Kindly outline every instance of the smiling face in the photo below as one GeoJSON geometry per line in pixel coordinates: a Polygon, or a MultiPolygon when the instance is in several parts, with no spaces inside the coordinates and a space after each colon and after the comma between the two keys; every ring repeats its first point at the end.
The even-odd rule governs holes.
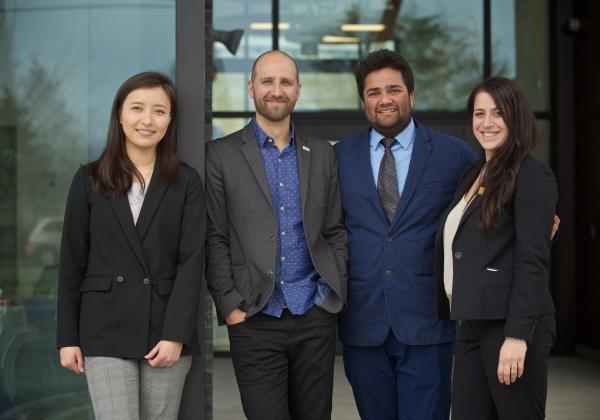
{"type": "Polygon", "coordinates": [[[474,135],[485,152],[486,160],[489,160],[498,149],[505,142],[508,135],[508,128],[503,118],[492,97],[486,92],[482,91],[477,94],[475,98],[472,119],[472,127],[474,135]]]}
{"type": "Polygon", "coordinates": [[[289,117],[294,108],[300,93],[300,85],[298,81],[298,76],[295,64],[289,57],[281,53],[274,52],[263,55],[255,65],[253,77],[248,83],[248,90],[249,96],[253,99],[258,116],[262,117],[271,122],[280,122],[289,117]]]}
{"type": "Polygon", "coordinates": [[[163,138],[171,120],[171,104],[168,96],[162,87],[154,87],[135,89],[128,94],[123,103],[120,116],[120,122],[126,138],[126,150],[138,149],[142,150],[155,149],[158,144],[163,138]]]}
{"type": "Polygon", "coordinates": [[[402,74],[400,71],[390,68],[384,68],[372,72],[367,75],[365,79],[363,95],[364,96],[363,103],[365,115],[371,126],[377,131],[387,137],[393,137],[409,125],[414,99],[414,92],[409,92],[404,82],[402,74]]]}

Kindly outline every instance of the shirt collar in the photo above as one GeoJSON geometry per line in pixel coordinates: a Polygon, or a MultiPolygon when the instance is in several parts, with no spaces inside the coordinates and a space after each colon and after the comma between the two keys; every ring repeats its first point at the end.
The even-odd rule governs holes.
{"type": "MultiPolygon", "coordinates": [[[[410,147],[414,140],[416,130],[414,120],[411,118],[410,122],[406,128],[395,136],[395,138],[398,142],[401,148],[406,150],[410,147]]],[[[371,129],[370,134],[370,146],[372,150],[376,149],[384,146],[379,143],[385,136],[378,132],[374,129],[371,129]]]]}
{"type": "MultiPolygon", "coordinates": [[[[252,125],[257,142],[260,147],[265,147],[265,143],[269,137],[262,129],[257,122],[255,116],[252,119],[252,125]]],[[[289,146],[294,146],[295,131],[294,126],[290,119],[290,141],[289,146]]]]}

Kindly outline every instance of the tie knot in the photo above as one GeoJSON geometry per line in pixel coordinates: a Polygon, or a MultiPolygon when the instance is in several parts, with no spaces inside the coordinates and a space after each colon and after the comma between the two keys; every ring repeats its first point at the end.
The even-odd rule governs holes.
{"type": "Polygon", "coordinates": [[[387,149],[391,149],[391,147],[398,141],[394,138],[384,138],[380,140],[380,143],[387,149]]]}

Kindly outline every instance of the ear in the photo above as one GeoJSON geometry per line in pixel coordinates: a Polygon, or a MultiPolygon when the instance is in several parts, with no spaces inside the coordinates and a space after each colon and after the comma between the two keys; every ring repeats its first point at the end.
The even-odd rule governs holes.
{"type": "Polygon", "coordinates": [[[248,93],[249,97],[253,99],[253,85],[252,80],[249,80],[247,83],[248,93]]]}
{"type": "Polygon", "coordinates": [[[414,100],[415,96],[414,91],[409,95],[411,108],[415,107],[414,106],[414,100]]]}

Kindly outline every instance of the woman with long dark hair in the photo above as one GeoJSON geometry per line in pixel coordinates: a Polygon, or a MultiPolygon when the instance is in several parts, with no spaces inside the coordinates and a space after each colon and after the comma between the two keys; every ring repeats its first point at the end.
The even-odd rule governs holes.
{"type": "Polygon", "coordinates": [[[99,419],[176,419],[184,381],[191,364],[191,355],[199,351],[195,330],[202,275],[202,263],[205,228],[205,200],[200,178],[195,170],[176,159],[176,120],[177,114],[175,89],[171,81],[160,73],[144,72],[130,78],[118,89],[112,107],[106,146],[98,160],[80,168],[75,175],[67,199],[60,254],[57,341],[62,366],[78,373],[85,372],[95,415],[99,419]]]}
{"type": "Polygon", "coordinates": [[[440,317],[461,320],[456,343],[452,388],[452,418],[460,420],[477,419],[543,419],[545,415],[548,357],[555,338],[554,307],[548,285],[548,269],[552,226],[558,198],[556,180],[548,166],[531,155],[537,141],[535,117],[523,93],[513,81],[500,77],[493,77],[482,82],[474,88],[467,102],[474,135],[485,156],[465,172],[437,235],[436,276],[440,317]]]}

